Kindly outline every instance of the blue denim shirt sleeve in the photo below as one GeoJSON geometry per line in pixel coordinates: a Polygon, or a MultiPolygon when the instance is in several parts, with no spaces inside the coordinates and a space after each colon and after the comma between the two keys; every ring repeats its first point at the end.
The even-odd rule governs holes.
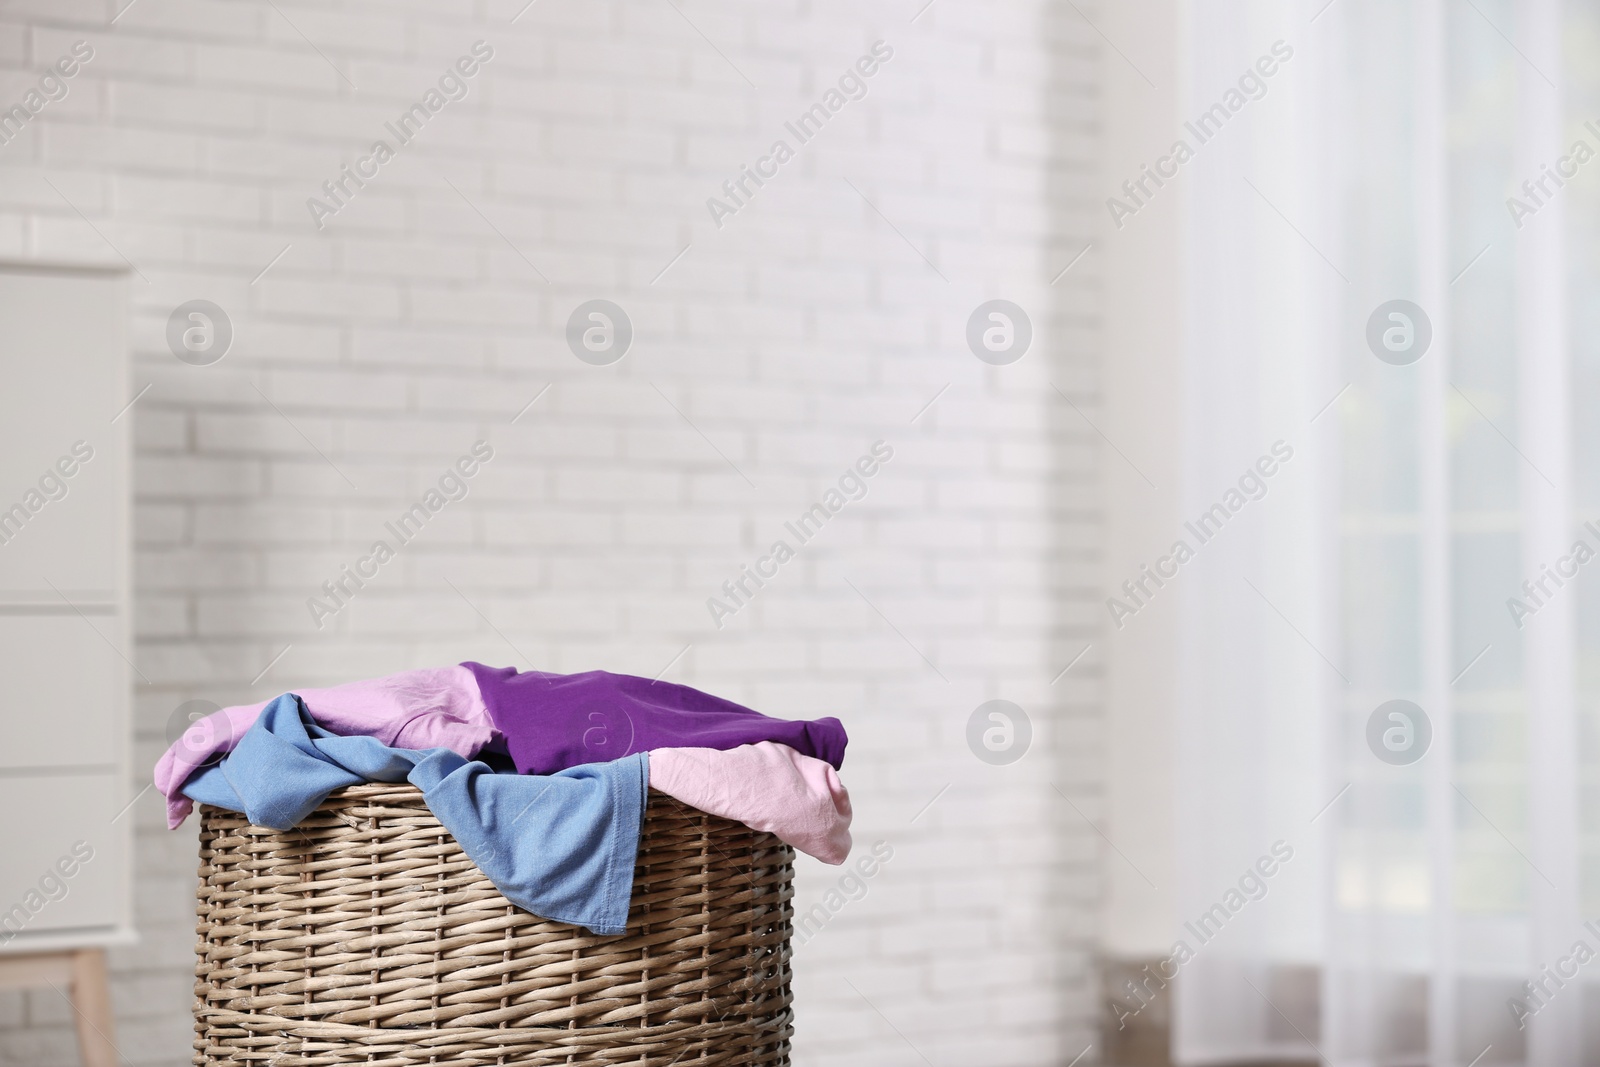
{"type": "Polygon", "coordinates": [[[297,696],[287,693],[270,703],[233,752],[218,764],[195,774],[182,790],[192,800],[244,813],[254,824],[286,831],[304,819],[331,791],[364,781],[410,782],[422,790],[427,806],[507,899],[542,918],[579,925],[604,936],[624,933],[648,783],[648,756],[643,752],[607,763],[585,764],[548,775],[503,774],[443,747],[424,751],[389,748],[373,737],[333,735],[315,724],[297,696]]]}

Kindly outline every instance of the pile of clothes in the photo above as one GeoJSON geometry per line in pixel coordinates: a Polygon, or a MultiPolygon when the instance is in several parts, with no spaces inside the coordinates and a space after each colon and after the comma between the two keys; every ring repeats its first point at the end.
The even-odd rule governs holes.
{"type": "Polygon", "coordinates": [[[178,828],[197,801],[244,813],[254,824],[285,831],[298,824],[332,791],[360,782],[411,782],[472,860],[509,900],[537,915],[607,935],[624,932],[647,790],[652,787],[692,806],[766,832],[827,863],[839,865],[849,854],[851,807],[838,776],[848,738],[839,720],[781,721],[683,685],[600,671],[563,675],[468,664],[411,671],[330,688],[297,690],[261,704],[224,708],[192,724],[155,765],[155,786],[166,796],[169,828],[178,828]]]}

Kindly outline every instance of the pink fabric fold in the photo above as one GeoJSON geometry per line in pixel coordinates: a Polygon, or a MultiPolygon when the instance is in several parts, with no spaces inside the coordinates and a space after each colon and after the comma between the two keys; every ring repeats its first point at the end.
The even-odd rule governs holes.
{"type": "Polygon", "coordinates": [[[705,812],[736,820],[753,829],[771,832],[801,851],[831,865],[842,864],[851,850],[851,807],[848,793],[832,765],[779,744],[766,741],[727,750],[703,748],[663,748],[649,751],[650,786],[705,812]]]}
{"type": "MultiPolygon", "coordinates": [[[[472,673],[462,665],[408,671],[328,688],[299,688],[291,690],[302,699],[314,720],[323,728],[340,735],[370,735],[395,748],[418,749],[445,747],[471,759],[494,735],[494,728],[472,673]]],[[[269,702],[257,704],[224,708],[193,723],[157,762],[153,784],[167,799],[168,828],[177,828],[192,810],[192,802],[179,791],[195,770],[215,763],[232,750],[269,702]]]]}

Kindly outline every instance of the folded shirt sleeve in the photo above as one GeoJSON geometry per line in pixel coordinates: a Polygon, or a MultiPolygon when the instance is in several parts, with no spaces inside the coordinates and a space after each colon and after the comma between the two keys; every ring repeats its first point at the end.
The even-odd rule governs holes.
{"type": "Polygon", "coordinates": [[[803,852],[831,865],[842,864],[851,850],[851,807],[848,793],[832,765],[781,744],[762,742],[726,750],[703,748],[663,748],[650,752],[649,772],[651,786],[695,808],[743,823],[755,830],[768,831],[803,852]]]}

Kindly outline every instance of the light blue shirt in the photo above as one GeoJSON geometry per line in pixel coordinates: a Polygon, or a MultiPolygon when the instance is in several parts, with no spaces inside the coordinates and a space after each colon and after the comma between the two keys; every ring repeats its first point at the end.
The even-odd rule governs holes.
{"type": "Polygon", "coordinates": [[[422,790],[426,805],[501,893],[515,904],[543,918],[585,927],[599,936],[624,933],[648,783],[647,753],[574,767],[548,775],[503,774],[442,747],[423,751],[391,748],[370,736],[339,736],[317,726],[295,694],[285,694],[270,702],[230,755],[191,778],[181,791],[194,801],[244,813],[253,824],[279,830],[292,829],[334,790],[368,781],[409,782],[422,790]]]}

